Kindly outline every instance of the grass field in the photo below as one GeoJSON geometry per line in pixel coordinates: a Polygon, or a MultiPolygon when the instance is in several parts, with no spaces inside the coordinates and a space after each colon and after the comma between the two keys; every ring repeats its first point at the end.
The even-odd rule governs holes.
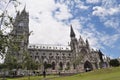
{"type": "Polygon", "coordinates": [[[103,69],[97,70],[85,73],[78,74],[73,76],[68,76],[70,77],[66,76],[67,77],[62,77],[51,79],[54,80],[120,80],[120,67],[115,67],[117,68],[113,68],[103,69]]]}
{"type": "MultiPolygon", "coordinates": [[[[63,76],[65,77],[62,76],[60,77],[52,75],[51,76],[47,76],[46,79],[45,79],[41,76],[34,76],[30,77],[30,80],[116,80],[120,80],[120,67],[115,67],[117,68],[110,68],[97,70],[85,73],[83,73],[71,76],[63,76]]],[[[8,80],[28,80],[28,77],[24,77],[20,78],[13,78],[9,79],[11,78],[7,79],[8,80]]],[[[0,80],[2,80],[1,78],[0,80]]]]}
{"type": "MultiPolygon", "coordinates": [[[[30,79],[28,76],[24,77],[16,78],[7,78],[4,80],[41,80],[48,79],[48,80],[52,78],[56,78],[55,77],[54,75],[48,75],[50,76],[46,76],[46,78],[43,78],[43,76],[30,76],[30,79]]],[[[1,77],[0,80],[3,80],[1,77]]]]}

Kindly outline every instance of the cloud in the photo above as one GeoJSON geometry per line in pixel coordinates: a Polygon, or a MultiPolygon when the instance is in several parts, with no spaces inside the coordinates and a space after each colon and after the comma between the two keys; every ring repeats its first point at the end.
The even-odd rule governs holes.
{"type": "Polygon", "coordinates": [[[39,23],[32,19],[30,19],[30,30],[34,30],[33,31],[34,34],[30,36],[30,43],[41,44],[67,44],[67,43],[69,39],[69,27],[61,22],[57,22],[51,15],[51,13],[47,13],[45,14],[46,13],[39,15],[40,19],[39,18],[40,22],[41,23],[39,23]]]}
{"type": "MultiPolygon", "coordinates": [[[[35,2],[36,4],[32,5],[31,4],[29,9],[30,17],[30,30],[34,30],[33,31],[34,34],[30,36],[30,43],[39,44],[58,44],[67,45],[70,40],[69,34],[70,32],[69,25],[72,24],[77,37],[78,39],[80,34],[81,35],[82,35],[84,39],[88,38],[91,46],[94,48],[105,48],[101,45],[103,44],[107,46],[111,46],[118,38],[114,36],[115,37],[110,37],[115,40],[112,40],[112,42],[108,42],[106,41],[110,39],[109,36],[104,36],[108,34],[106,34],[99,32],[96,30],[95,25],[91,24],[92,23],[87,23],[88,28],[84,28],[83,24],[84,24],[91,19],[84,17],[80,17],[77,19],[73,19],[67,24],[61,20],[66,20],[66,21],[70,19],[70,18],[74,16],[71,14],[69,10],[68,5],[57,3],[53,3],[55,2],[50,1],[50,4],[52,4],[52,6],[49,6],[46,4],[47,0],[44,1],[46,2],[42,2],[40,1],[41,6],[39,5],[39,1],[37,1],[37,3],[34,1],[29,3],[31,3],[35,2]],[[40,9],[38,6],[36,10],[35,7],[38,4],[40,7],[40,9]],[[53,13],[55,14],[53,17],[53,13]],[[34,8],[34,12],[33,10],[34,8]]],[[[103,8],[98,6],[99,7],[95,7],[94,11],[97,11],[92,13],[97,16],[107,16],[108,14],[111,15],[118,13],[113,10],[113,12],[106,11],[108,9],[103,8]],[[106,12],[102,14],[101,14],[98,12],[106,12]]],[[[112,11],[112,8],[110,8],[111,10],[112,11]]],[[[28,6],[29,8],[29,5],[28,6]]],[[[107,23],[106,24],[107,26],[107,23]]]]}
{"type": "Polygon", "coordinates": [[[71,23],[76,30],[81,30],[83,27],[80,23],[79,19],[75,19],[71,20],[70,25],[71,23]]]}
{"type": "Polygon", "coordinates": [[[88,6],[86,6],[82,4],[83,5],[79,4],[78,7],[79,8],[85,10],[86,10],[90,7],[88,6]]]}
{"type": "Polygon", "coordinates": [[[111,16],[119,13],[120,12],[120,8],[118,7],[106,9],[106,8],[99,6],[95,6],[94,8],[93,6],[93,10],[92,14],[96,16],[102,17],[107,16],[111,16]]]}
{"type": "Polygon", "coordinates": [[[101,36],[101,41],[102,41],[104,45],[109,46],[112,48],[115,47],[114,44],[119,38],[120,36],[120,34],[109,35],[105,34],[102,38],[101,36]]]}
{"type": "Polygon", "coordinates": [[[84,10],[86,10],[90,7],[88,5],[87,7],[84,3],[84,2],[77,0],[75,2],[77,8],[84,10]]]}
{"type": "Polygon", "coordinates": [[[104,6],[102,7],[107,8],[118,7],[119,3],[119,0],[101,0],[101,6],[104,6]]]}
{"type": "Polygon", "coordinates": [[[117,30],[118,31],[120,31],[119,29],[120,27],[119,28],[120,24],[119,19],[115,18],[112,18],[104,22],[104,25],[107,27],[113,28],[117,30]]]}
{"type": "Polygon", "coordinates": [[[117,0],[112,1],[114,0],[102,0],[101,3],[101,5],[99,6],[94,6],[93,9],[92,15],[95,16],[97,16],[103,24],[105,26],[103,27],[112,28],[116,30],[114,31],[120,32],[119,27],[120,29],[119,25],[120,27],[120,21],[119,23],[120,18],[119,20],[120,14],[119,16],[120,10],[120,5],[117,1],[117,0]]]}
{"type": "Polygon", "coordinates": [[[2,11],[4,6],[4,2],[2,1],[0,1],[0,11],[2,11]]]}
{"type": "Polygon", "coordinates": [[[63,21],[58,21],[58,19],[60,20],[64,20],[65,18],[65,20],[69,19],[72,15],[69,12],[66,5],[60,4],[56,4],[55,5],[54,0],[48,0],[40,1],[36,0],[34,1],[30,0],[32,1],[27,1],[27,9],[29,10],[30,18],[30,22],[29,27],[30,25],[30,30],[34,32],[33,33],[30,37],[30,43],[33,44],[62,44],[67,45],[69,40],[70,40],[69,37],[70,29],[69,31],[69,26],[62,22],[63,21]],[[53,12],[56,11],[57,8],[61,9],[60,10],[60,12],[56,12],[55,16],[53,16],[53,12]],[[29,4],[32,3],[33,3],[33,5],[29,4]],[[38,6],[40,7],[35,7],[38,6]]]}
{"type": "Polygon", "coordinates": [[[94,24],[90,23],[89,22],[87,26],[89,27],[82,29],[81,35],[82,35],[84,40],[87,39],[88,39],[91,47],[95,49],[105,49],[105,46],[107,46],[111,48],[116,47],[115,44],[120,38],[120,34],[115,34],[111,35],[104,32],[106,31],[101,32],[97,31],[97,30],[94,24]]]}
{"type": "MultiPolygon", "coordinates": [[[[60,10],[60,12],[56,14],[56,18],[60,19],[58,20],[63,20],[63,19],[67,20],[68,19],[72,16],[69,11],[67,6],[63,4],[57,4],[53,1],[55,0],[46,0],[42,1],[34,0],[35,1],[29,0],[19,0],[21,3],[21,5],[17,7],[18,8],[16,9],[21,11],[24,7],[26,2],[26,9],[30,16],[29,17],[29,25],[30,31],[33,31],[32,35],[30,36],[30,40],[29,42],[33,44],[59,44],[68,45],[69,40],[70,42],[69,35],[70,31],[69,27],[70,25],[68,24],[67,26],[64,22],[60,21],[59,21],[53,17],[53,13],[58,7],[60,10]],[[31,4],[32,2],[32,6],[31,4]]],[[[13,15],[15,16],[16,15],[15,13],[15,9],[12,8],[14,8],[11,3],[8,8],[8,12],[13,15]]]]}
{"type": "MultiPolygon", "coordinates": [[[[102,17],[101,16],[112,16],[113,15],[119,14],[120,11],[120,5],[119,2],[117,0],[101,0],[101,5],[100,6],[95,6],[93,7],[93,12],[92,13],[94,15],[102,17]]],[[[89,1],[89,0],[88,0],[89,1]]],[[[91,1],[91,0],[90,1],[91,1]]],[[[93,0],[94,1],[94,0],[93,0]]],[[[96,1],[97,1],[97,0],[96,1]]]]}
{"type": "Polygon", "coordinates": [[[79,9],[86,10],[90,7],[89,6],[85,6],[84,2],[80,1],[76,1],[77,5],[75,6],[79,8],[79,9]]]}
{"type": "Polygon", "coordinates": [[[57,19],[60,20],[64,20],[68,19],[72,17],[71,13],[69,11],[68,6],[67,6],[64,4],[57,3],[56,6],[56,11],[53,12],[55,12],[53,16],[57,19]]]}
{"type": "Polygon", "coordinates": [[[0,13],[4,11],[6,11],[7,14],[13,17],[15,16],[15,15],[16,8],[18,6],[22,6],[18,4],[20,3],[16,2],[18,1],[14,2],[14,0],[10,2],[8,1],[10,0],[1,0],[0,3],[0,10],[1,12],[0,13]],[[15,7],[15,6],[16,6],[16,7],[15,7]]]}
{"type": "Polygon", "coordinates": [[[91,3],[94,4],[100,2],[100,0],[86,0],[87,3],[91,3]]]}

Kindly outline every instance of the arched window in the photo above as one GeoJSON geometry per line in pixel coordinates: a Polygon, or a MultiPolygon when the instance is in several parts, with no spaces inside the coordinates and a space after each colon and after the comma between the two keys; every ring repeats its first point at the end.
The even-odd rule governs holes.
{"type": "Polygon", "coordinates": [[[52,70],[55,70],[55,62],[52,62],[52,70]]]}
{"type": "Polygon", "coordinates": [[[61,61],[59,64],[60,68],[61,71],[63,68],[63,63],[61,61]]]}
{"type": "Polygon", "coordinates": [[[47,67],[47,62],[45,60],[44,65],[44,69],[48,68],[47,67]]]}
{"type": "Polygon", "coordinates": [[[73,68],[76,69],[76,65],[74,64],[73,63],[73,68]]]}
{"type": "Polygon", "coordinates": [[[70,63],[68,61],[66,65],[68,70],[70,69],[70,63]]]}
{"type": "Polygon", "coordinates": [[[107,62],[104,62],[103,65],[104,68],[107,68],[108,66],[107,62]]]}
{"type": "Polygon", "coordinates": [[[49,53],[49,55],[52,55],[52,53],[49,53]]]}
{"type": "Polygon", "coordinates": [[[81,52],[82,54],[86,54],[88,52],[84,49],[82,49],[81,52]]]}
{"type": "Polygon", "coordinates": [[[93,68],[92,64],[88,61],[87,60],[84,64],[84,68],[86,72],[89,71],[93,70],[93,68]]]}

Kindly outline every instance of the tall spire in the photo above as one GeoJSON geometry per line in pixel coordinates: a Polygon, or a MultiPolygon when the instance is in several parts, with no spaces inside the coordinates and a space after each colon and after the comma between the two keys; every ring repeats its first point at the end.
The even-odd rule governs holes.
{"type": "Polygon", "coordinates": [[[85,43],[82,37],[81,36],[80,34],[79,41],[79,46],[81,46],[85,45],[85,43]]]}
{"type": "Polygon", "coordinates": [[[26,3],[23,10],[26,11],[26,3]]]}
{"type": "Polygon", "coordinates": [[[86,41],[86,45],[89,46],[89,43],[87,38],[86,41]]]}
{"type": "Polygon", "coordinates": [[[27,18],[29,18],[29,14],[30,13],[26,12],[26,4],[20,14],[20,17],[27,18]]]}
{"type": "Polygon", "coordinates": [[[26,3],[21,13],[22,14],[27,14],[26,9],[26,3]]]}
{"type": "Polygon", "coordinates": [[[75,35],[74,31],[72,27],[72,24],[71,27],[70,37],[75,37],[75,35]]]}
{"type": "Polygon", "coordinates": [[[20,12],[18,10],[17,15],[18,17],[20,13],[20,12]]]}
{"type": "Polygon", "coordinates": [[[85,42],[84,41],[83,39],[80,34],[79,41],[85,42]]]}

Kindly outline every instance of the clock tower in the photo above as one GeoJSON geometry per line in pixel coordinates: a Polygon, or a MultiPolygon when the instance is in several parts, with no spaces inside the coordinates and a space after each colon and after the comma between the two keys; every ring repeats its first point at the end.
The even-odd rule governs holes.
{"type": "Polygon", "coordinates": [[[26,12],[25,7],[21,12],[17,12],[17,14],[15,20],[13,24],[13,29],[11,33],[10,32],[11,40],[11,41],[13,45],[10,45],[8,52],[8,53],[17,58],[18,61],[21,62],[23,58],[23,55],[27,52],[28,48],[27,50],[28,46],[29,40],[29,13],[26,12]]]}

